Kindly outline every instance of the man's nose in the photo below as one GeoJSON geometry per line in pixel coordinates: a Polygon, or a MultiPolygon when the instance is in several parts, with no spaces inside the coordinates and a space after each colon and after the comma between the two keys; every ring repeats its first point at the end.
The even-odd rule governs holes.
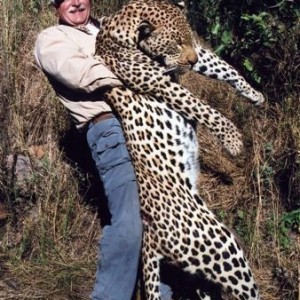
{"type": "Polygon", "coordinates": [[[72,0],[72,5],[77,6],[79,6],[81,4],[81,0],[72,0]]]}

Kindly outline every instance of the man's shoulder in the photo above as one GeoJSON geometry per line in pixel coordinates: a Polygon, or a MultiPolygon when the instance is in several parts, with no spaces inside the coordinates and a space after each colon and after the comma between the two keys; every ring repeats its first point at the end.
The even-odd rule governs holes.
{"type": "Polygon", "coordinates": [[[66,34],[70,32],[77,32],[77,29],[71,26],[64,25],[58,24],[57,24],[44,29],[39,33],[42,34],[66,34]]]}
{"type": "Polygon", "coordinates": [[[86,40],[87,38],[86,36],[87,34],[73,27],[65,25],[58,24],[58,25],[51,26],[47,28],[42,30],[38,35],[37,40],[40,41],[48,41],[55,40],[55,41],[59,40],[63,40],[67,41],[69,40],[76,43],[81,40],[86,40]]]}

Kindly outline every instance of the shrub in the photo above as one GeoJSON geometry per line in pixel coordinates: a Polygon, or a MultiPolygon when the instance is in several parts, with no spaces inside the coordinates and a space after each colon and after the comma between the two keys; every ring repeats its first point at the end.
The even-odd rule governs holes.
{"type": "Polygon", "coordinates": [[[197,32],[202,35],[212,44],[216,52],[242,71],[253,84],[265,90],[270,95],[270,99],[283,100],[284,97],[299,90],[299,66],[300,60],[299,55],[300,47],[299,43],[300,37],[300,6],[298,1],[278,1],[270,0],[266,1],[252,0],[245,1],[231,0],[225,0],[219,1],[207,0],[199,1],[194,1],[193,7],[189,10],[193,21],[193,25],[197,32]]]}

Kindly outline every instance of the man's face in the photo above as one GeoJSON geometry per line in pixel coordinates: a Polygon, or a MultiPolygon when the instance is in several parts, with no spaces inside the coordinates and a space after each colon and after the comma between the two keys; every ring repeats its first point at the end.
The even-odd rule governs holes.
{"type": "Polygon", "coordinates": [[[75,26],[84,25],[88,23],[90,17],[91,7],[91,0],[63,0],[56,8],[60,20],[72,26],[75,26]]]}

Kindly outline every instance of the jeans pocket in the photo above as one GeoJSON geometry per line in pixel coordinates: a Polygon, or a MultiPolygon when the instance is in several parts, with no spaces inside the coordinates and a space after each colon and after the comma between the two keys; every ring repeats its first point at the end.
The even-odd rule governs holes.
{"type": "Polygon", "coordinates": [[[97,154],[96,162],[99,169],[102,174],[105,174],[109,170],[114,167],[130,160],[129,154],[127,150],[125,140],[123,135],[116,133],[112,133],[103,137],[97,142],[96,149],[96,156],[97,154]]]}

